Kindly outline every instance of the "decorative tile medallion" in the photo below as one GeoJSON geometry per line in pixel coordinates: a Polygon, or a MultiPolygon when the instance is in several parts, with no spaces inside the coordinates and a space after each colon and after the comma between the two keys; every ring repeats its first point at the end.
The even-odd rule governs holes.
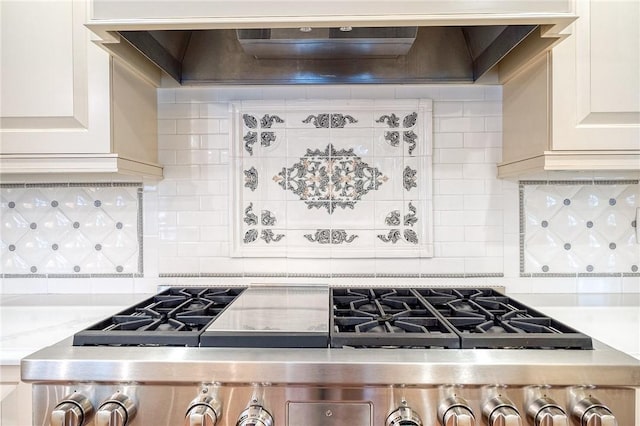
{"type": "Polygon", "coordinates": [[[433,252],[432,229],[432,104],[430,100],[388,100],[380,103],[369,101],[346,100],[342,101],[246,101],[232,104],[231,165],[232,196],[230,237],[233,256],[258,257],[431,257],[433,252]]]}
{"type": "Polygon", "coordinates": [[[638,181],[588,181],[584,182],[556,181],[522,181],[520,185],[520,271],[523,276],[547,276],[616,274],[627,275],[637,274],[640,263],[640,246],[637,242],[637,229],[636,212],[640,204],[640,186],[638,181]]]}
{"type": "Polygon", "coordinates": [[[284,168],[272,178],[285,190],[289,190],[298,196],[310,208],[324,208],[329,214],[333,213],[336,207],[353,209],[358,201],[370,191],[376,190],[389,179],[376,168],[370,166],[354,153],[352,149],[337,150],[330,144],[323,150],[313,150],[309,149],[299,162],[288,168],[284,168]]]}

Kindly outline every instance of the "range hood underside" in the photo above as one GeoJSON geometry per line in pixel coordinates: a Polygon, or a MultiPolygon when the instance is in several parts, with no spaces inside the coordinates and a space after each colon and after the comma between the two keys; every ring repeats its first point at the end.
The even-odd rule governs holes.
{"type": "Polygon", "coordinates": [[[120,35],[175,80],[183,85],[216,84],[347,84],[386,83],[465,83],[474,82],[490,70],[517,45],[534,32],[536,25],[512,25],[508,26],[475,26],[419,27],[413,44],[406,55],[396,55],[356,56],[346,58],[343,51],[336,58],[327,57],[326,52],[331,51],[331,45],[324,46],[322,58],[306,57],[260,58],[245,52],[235,30],[222,29],[185,31],[119,31],[120,35]]]}

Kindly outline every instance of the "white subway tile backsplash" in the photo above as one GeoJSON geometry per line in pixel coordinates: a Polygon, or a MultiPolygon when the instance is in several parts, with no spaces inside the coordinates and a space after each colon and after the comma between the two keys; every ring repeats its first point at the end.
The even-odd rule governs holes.
{"type": "Polygon", "coordinates": [[[179,196],[168,197],[162,196],[158,196],[158,207],[160,211],[173,211],[196,210],[199,208],[199,203],[197,198],[193,197],[179,196]]]}
{"type": "Polygon", "coordinates": [[[173,89],[164,88],[160,88],[158,89],[157,90],[157,96],[158,104],[169,103],[175,103],[176,98],[175,95],[175,90],[173,89]]]}
{"type": "MultiPolygon", "coordinates": [[[[227,119],[229,114],[229,106],[227,102],[223,103],[211,103],[196,105],[195,103],[194,106],[199,107],[198,114],[199,118],[212,118],[227,119]]],[[[195,118],[193,115],[189,118],[195,118]]]]}
{"type": "Polygon", "coordinates": [[[212,226],[209,225],[201,227],[201,236],[200,234],[201,241],[206,241],[229,242],[229,230],[227,226],[212,226]]]}
{"type": "Polygon", "coordinates": [[[442,164],[457,164],[480,163],[486,163],[486,158],[485,149],[435,149],[440,153],[439,162],[442,164]]]}
{"type": "Polygon", "coordinates": [[[464,199],[462,196],[442,195],[435,195],[433,198],[434,209],[437,211],[464,210],[464,199]]]}
{"type": "Polygon", "coordinates": [[[306,90],[305,86],[297,86],[267,86],[262,89],[262,99],[267,100],[297,100],[306,98],[306,90]]]}
{"type": "MultiPolygon", "coordinates": [[[[434,147],[439,149],[443,148],[447,149],[458,148],[462,148],[464,143],[463,133],[436,133],[434,136],[434,147]]],[[[434,162],[434,164],[438,164],[438,162],[434,162]]]]}
{"type": "Polygon", "coordinates": [[[490,147],[497,148],[501,149],[502,145],[502,132],[477,132],[475,133],[464,133],[464,148],[481,148],[490,147]]]}
{"type": "Polygon", "coordinates": [[[160,119],[162,120],[158,120],[158,134],[161,135],[176,134],[177,132],[177,127],[176,120],[160,119]]]}
{"type": "Polygon", "coordinates": [[[500,195],[464,195],[464,206],[465,210],[502,210],[503,206],[503,197],[500,195]]]}
{"type": "Polygon", "coordinates": [[[488,117],[484,118],[485,122],[485,131],[490,132],[501,132],[502,130],[502,116],[495,116],[493,117],[488,117]]]}
{"type": "Polygon", "coordinates": [[[464,231],[465,241],[483,241],[488,242],[503,241],[503,230],[502,226],[490,227],[492,226],[465,226],[464,231]]]}
{"type": "Polygon", "coordinates": [[[158,119],[185,119],[199,116],[199,106],[196,104],[190,104],[186,103],[182,104],[170,103],[158,103],[158,108],[157,113],[158,115],[158,119]]]}
{"type": "Polygon", "coordinates": [[[198,149],[200,146],[200,136],[196,135],[173,135],[159,134],[158,137],[158,148],[161,150],[183,150],[198,149]]]}
{"type": "Polygon", "coordinates": [[[228,167],[225,165],[207,165],[202,167],[201,168],[201,178],[206,179],[217,181],[228,181],[228,167]]]}
{"type": "Polygon", "coordinates": [[[465,258],[465,272],[470,273],[490,273],[497,270],[501,270],[503,260],[501,256],[499,257],[484,257],[480,259],[478,258],[465,258]]]}
{"type": "Polygon", "coordinates": [[[352,86],[349,88],[350,94],[351,99],[394,99],[396,95],[394,86],[388,86],[382,85],[374,86],[366,85],[364,86],[352,86]]]}
{"type": "Polygon", "coordinates": [[[227,197],[217,196],[199,196],[200,206],[200,210],[211,210],[228,211],[229,201],[227,197]]]}
{"type": "Polygon", "coordinates": [[[483,179],[494,180],[497,175],[497,169],[495,164],[461,164],[462,170],[462,176],[466,179],[483,179]]]}
{"type": "Polygon", "coordinates": [[[176,134],[205,134],[220,133],[220,119],[178,119],[176,122],[176,134]]]}
{"type": "Polygon", "coordinates": [[[622,293],[640,293],[640,276],[636,276],[632,277],[622,277],[622,293]]]}
{"type": "Polygon", "coordinates": [[[622,281],[621,277],[616,279],[603,280],[597,277],[577,277],[577,292],[582,294],[587,293],[617,293],[622,292],[622,281]]]}
{"type": "Polygon", "coordinates": [[[485,100],[494,101],[502,101],[502,89],[503,89],[502,85],[488,85],[484,87],[484,98],[485,100]]]}
{"type": "Polygon", "coordinates": [[[216,242],[181,242],[177,243],[177,257],[190,257],[197,258],[204,257],[219,256],[221,251],[221,245],[216,242]]]}
{"type": "Polygon", "coordinates": [[[159,263],[162,267],[161,273],[168,274],[176,273],[180,273],[185,274],[185,271],[189,271],[189,273],[200,273],[200,266],[201,258],[193,257],[159,257],[159,263]]]}
{"type": "Polygon", "coordinates": [[[436,181],[436,183],[438,190],[437,194],[444,195],[451,195],[474,194],[484,194],[484,183],[482,180],[452,179],[454,180],[443,179],[436,181]]]}
{"type": "MultiPolygon", "coordinates": [[[[238,278],[225,278],[225,282],[243,284],[252,281],[287,282],[314,281],[297,275],[319,274],[324,282],[333,274],[373,276],[380,274],[436,275],[441,274],[504,274],[504,279],[464,279],[464,283],[490,284],[503,283],[509,292],[640,292],[640,278],[629,269],[623,276],[520,277],[519,182],[497,180],[495,165],[501,161],[502,141],[502,86],[457,85],[353,85],[349,86],[305,86],[191,87],[158,89],[159,158],[165,169],[165,178],[156,185],[146,187],[144,197],[144,277],[87,279],[47,278],[0,278],[0,293],[68,292],[156,292],[158,284],[179,284],[210,285],[212,278],[184,279],[183,274],[232,274],[238,278]],[[231,258],[229,207],[232,198],[229,191],[230,101],[268,99],[274,106],[318,99],[347,99],[345,105],[357,104],[358,99],[367,99],[383,108],[391,99],[433,99],[433,187],[434,257],[409,260],[380,258],[368,261],[308,258],[255,261],[250,258],[231,258]],[[273,278],[241,277],[268,273],[277,274],[273,278]],[[177,277],[157,278],[174,273],[177,277]]],[[[546,172],[539,175],[540,180],[583,180],[586,186],[595,180],[639,179],[640,173],[594,172],[546,172]]],[[[28,218],[21,221],[2,213],[2,236],[31,229],[30,224],[36,221],[54,222],[45,217],[28,218]]],[[[618,245],[615,253],[631,253],[603,260],[629,263],[635,254],[618,245]]],[[[101,257],[90,256],[80,270],[101,267],[101,257]]],[[[461,284],[460,279],[419,280],[421,284],[461,284]]],[[[0,241],[4,264],[8,261],[8,244],[0,241]]],[[[40,262],[62,265],[54,259],[43,257],[40,262]]],[[[273,162],[281,161],[276,150],[269,154],[273,162]]],[[[38,240],[27,244],[38,254],[38,240]]],[[[309,218],[313,211],[305,210],[299,214],[309,218]]],[[[344,283],[353,282],[353,278],[343,278],[344,283]]],[[[16,258],[13,263],[18,266],[22,259],[16,258]]],[[[341,280],[333,277],[330,282],[337,283],[341,280]]]]}
{"type": "Polygon", "coordinates": [[[175,89],[175,103],[212,103],[218,101],[217,96],[219,89],[218,87],[183,87],[179,89],[175,89]]]}
{"type": "Polygon", "coordinates": [[[436,213],[440,218],[436,225],[444,227],[450,226],[461,227],[461,235],[463,235],[462,227],[464,226],[465,222],[465,218],[466,212],[462,211],[437,211],[436,213]]]}
{"type": "Polygon", "coordinates": [[[350,90],[348,86],[325,86],[322,85],[318,86],[306,86],[306,99],[346,99],[350,98],[350,90]]]}
{"type": "Polygon", "coordinates": [[[470,211],[464,211],[463,216],[459,223],[463,224],[466,226],[487,226],[502,227],[503,223],[503,212],[498,210],[472,210],[470,211]]]}
{"type": "Polygon", "coordinates": [[[177,226],[199,226],[210,225],[211,221],[209,212],[199,211],[178,211],[177,214],[177,226]]]}
{"type": "Polygon", "coordinates": [[[439,226],[435,227],[434,232],[434,240],[441,242],[460,242],[465,241],[465,228],[460,225],[456,226],[439,226]]]}
{"type": "Polygon", "coordinates": [[[162,258],[166,258],[175,257],[178,255],[178,243],[166,241],[164,243],[159,245],[158,250],[158,257],[162,258]]]}
{"type": "Polygon", "coordinates": [[[484,162],[488,163],[497,164],[501,162],[502,160],[502,149],[500,148],[486,148],[485,151],[485,157],[484,162]]]}
{"type": "Polygon", "coordinates": [[[444,117],[442,118],[436,118],[433,120],[439,124],[439,132],[445,133],[452,132],[480,132],[485,131],[485,118],[481,117],[444,117]]]}
{"type": "Polygon", "coordinates": [[[411,99],[416,98],[431,99],[438,100],[443,99],[440,94],[441,92],[441,87],[437,85],[426,86],[424,85],[403,85],[395,87],[395,99],[411,99]]]}
{"type": "Polygon", "coordinates": [[[182,165],[187,164],[191,165],[198,164],[216,164],[220,163],[220,150],[190,150],[188,151],[176,151],[176,164],[182,165]]]}
{"type": "Polygon", "coordinates": [[[227,150],[229,146],[229,134],[216,134],[214,135],[201,135],[199,141],[200,141],[199,146],[202,149],[212,149],[227,150]]]}
{"type": "Polygon", "coordinates": [[[502,101],[469,101],[464,103],[464,109],[463,116],[479,116],[483,117],[488,116],[502,116],[502,101]]]}
{"type": "Polygon", "coordinates": [[[433,164],[434,182],[443,179],[463,179],[463,164],[433,164]]]}
{"type": "Polygon", "coordinates": [[[484,100],[485,96],[485,90],[484,86],[478,85],[444,85],[440,87],[439,93],[439,97],[433,99],[442,100],[463,100],[467,101],[476,100],[484,100]]]}
{"type": "Polygon", "coordinates": [[[465,102],[436,102],[434,105],[434,117],[462,117],[465,107],[465,102]]]}
{"type": "Polygon", "coordinates": [[[177,164],[177,158],[176,151],[174,150],[159,150],[158,153],[158,160],[161,164],[166,165],[173,165],[177,164]]]}
{"type": "Polygon", "coordinates": [[[173,167],[165,167],[163,173],[165,179],[196,179],[200,177],[200,167],[193,165],[177,165],[173,167]]]}
{"type": "Polygon", "coordinates": [[[177,183],[178,182],[174,181],[162,180],[158,185],[158,190],[157,188],[158,195],[165,196],[172,196],[177,195],[177,183]]]}

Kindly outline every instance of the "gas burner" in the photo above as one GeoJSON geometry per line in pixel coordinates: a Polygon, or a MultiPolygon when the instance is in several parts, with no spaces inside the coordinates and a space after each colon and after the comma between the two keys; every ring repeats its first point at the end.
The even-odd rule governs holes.
{"type": "Polygon", "coordinates": [[[416,293],[435,309],[440,317],[455,330],[460,337],[460,348],[547,348],[592,349],[592,343],[589,337],[574,330],[492,289],[452,289],[413,289],[416,293]]]}
{"type": "Polygon", "coordinates": [[[434,310],[409,289],[332,289],[332,301],[333,309],[331,329],[331,347],[383,347],[387,348],[404,347],[418,347],[423,348],[436,347],[459,348],[459,340],[453,331],[439,318],[434,310]]]}
{"type": "Polygon", "coordinates": [[[74,335],[73,344],[77,346],[94,345],[142,346],[198,346],[202,332],[245,288],[208,288],[174,287],[141,302],[74,335]]]}

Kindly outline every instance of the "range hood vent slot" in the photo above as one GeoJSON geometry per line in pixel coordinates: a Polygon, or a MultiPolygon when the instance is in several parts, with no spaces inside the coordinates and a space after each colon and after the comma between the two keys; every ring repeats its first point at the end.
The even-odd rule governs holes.
{"type": "Polygon", "coordinates": [[[237,29],[134,31],[119,31],[121,36],[174,79],[184,85],[217,84],[339,84],[396,83],[471,83],[482,77],[516,46],[536,31],[537,25],[493,25],[487,26],[399,27],[288,28],[280,29],[237,29]]]}
{"type": "Polygon", "coordinates": [[[244,51],[258,59],[290,58],[324,59],[339,59],[369,57],[395,57],[407,54],[415,41],[418,27],[399,27],[377,28],[364,27],[358,28],[347,27],[339,28],[306,28],[262,29],[247,29],[237,30],[238,39],[244,51]]]}

